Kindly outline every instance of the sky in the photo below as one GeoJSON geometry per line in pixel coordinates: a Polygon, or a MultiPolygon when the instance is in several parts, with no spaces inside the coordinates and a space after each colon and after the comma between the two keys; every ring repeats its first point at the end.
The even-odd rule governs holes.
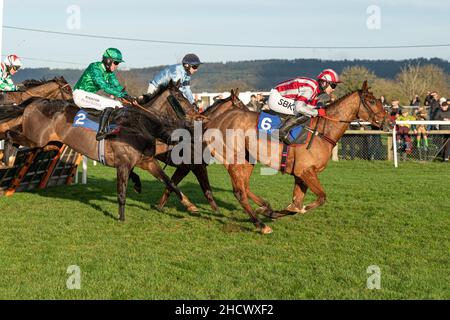
{"type": "Polygon", "coordinates": [[[26,67],[83,68],[91,62],[99,60],[104,50],[109,47],[118,47],[122,52],[126,62],[121,68],[146,67],[178,63],[186,53],[195,52],[204,62],[222,62],[246,60],[314,58],[335,60],[350,59],[403,59],[421,57],[429,58],[436,57],[450,61],[450,0],[379,0],[361,1],[313,0],[305,1],[283,0],[166,0],[162,1],[114,0],[4,0],[2,54],[15,53],[22,57],[26,67]],[[16,30],[9,27],[15,27],[104,36],[194,43],[275,46],[279,47],[294,46],[322,47],[420,45],[449,44],[445,47],[385,49],[323,49],[226,47],[207,45],[153,43],[107,39],[98,39],[16,30]]]}

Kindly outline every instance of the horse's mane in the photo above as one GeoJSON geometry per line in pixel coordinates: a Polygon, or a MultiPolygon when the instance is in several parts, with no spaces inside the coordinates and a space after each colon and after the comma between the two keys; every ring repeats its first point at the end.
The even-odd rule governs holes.
{"type": "Polygon", "coordinates": [[[172,142],[171,136],[173,131],[177,129],[186,129],[192,132],[192,126],[187,120],[174,119],[170,117],[161,115],[152,109],[146,111],[130,107],[125,110],[123,114],[118,117],[118,121],[120,122],[121,132],[128,135],[142,138],[146,141],[153,142],[156,138],[167,144],[176,144],[177,142],[172,142]]]}
{"type": "Polygon", "coordinates": [[[329,104],[327,108],[330,107],[332,107],[339,103],[340,103],[345,99],[351,95],[355,93],[360,91],[359,88],[358,90],[354,90],[347,93],[336,100],[329,104]]]}
{"type": "Polygon", "coordinates": [[[226,98],[220,99],[215,100],[213,104],[206,109],[203,113],[205,115],[207,115],[211,113],[217,106],[222,104],[223,103],[230,101],[232,98],[231,94],[230,96],[226,98]]]}

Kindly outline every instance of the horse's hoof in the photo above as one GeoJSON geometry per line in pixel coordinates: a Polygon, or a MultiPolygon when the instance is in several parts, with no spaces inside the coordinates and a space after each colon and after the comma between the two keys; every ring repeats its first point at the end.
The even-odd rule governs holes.
{"type": "Polygon", "coordinates": [[[164,211],[164,206],[158,205],[154,205],[154,207],[157,211],[162,212],[164,211]]]}
{"type": "Polygon", "coordinates": [[[199,213],[199,209],[194,205],[189,206],[187,208],[188,212],[196,214],[197,213],[199,213]]]}
{"type": "Polygon", "coordinates": [[[303,206],[303,208],[298,212],[301,214],[305,214],[307,211],[305,206],[303,206]]]}
{"type": "Polygon", "coordinates": [[[140,186],[134,186],[134,188],[133,188],[136,193],[141,194],[142,190],[142,187],[140,186]]]}
{"type": "Polygon", "coordinates": [[[263,234],[271,234],[273,232],[272,228],[266,225],[260,229],[260,233],[263,234]]]}

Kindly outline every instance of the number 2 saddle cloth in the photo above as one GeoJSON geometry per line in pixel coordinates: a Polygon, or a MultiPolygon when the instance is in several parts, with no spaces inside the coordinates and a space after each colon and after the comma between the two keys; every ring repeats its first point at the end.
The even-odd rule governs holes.
{"type": "MultiPolygon", "coordinates": [[[[99,128],[99,122],[100,116],[102,111],[94,109],[88,109],[80,109],[75,116],[72,126],[75,127],[80,127],[92,131],[97,132],[99,128]]],[[[118,134],[120,131],[120,126],[116,123],[116,119],[120,117],[125,111],[123,107],[122,109],[114,109],[109,118],[108,123],[106,127],[106,132],[113,134],[118,134]]]]}
{"type": "MultiPolygon", "coordinates": [[[[261,111],[258,120],[258,126],[257,124],[258,131],[266,132],[269,135],[273,133],[273,130],[277,130],[281,128],[284,123],[293,116],[291,115],[283,115],[270,110],[265,111],[261,111]]],[[[302,144],[306,143],[309,131],[305,129],[305,125],[310,125],[311,119],[302,124],[297,125],[290,130],[288,138],[289,141],[289,145],[298,144],[302,144]]]]}

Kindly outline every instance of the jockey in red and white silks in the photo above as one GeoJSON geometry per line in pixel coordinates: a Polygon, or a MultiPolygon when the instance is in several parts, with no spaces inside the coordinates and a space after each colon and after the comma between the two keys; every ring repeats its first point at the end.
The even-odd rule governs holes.
{"type": "Polygon", "coordinates": [[[311,116],[316,116],[317,114],[316,106],[318,101],[317,97],[320,92],[318,82],[313,79],[302,77],[291,79],[279,84],[272,89],[269,98],[268,105],[271,110],[284,114],[296,115],[296,114],[300,113],[311,116]]]}
{"type": "Polygon", "coordinates": [[[331,69],[325,69],[315,79],[303,77],[299,77],[285,81],[277,85],[271,91],[268,102],[269,108],[276,112],[289,115],[295,115],[296,117],[287,121],[280,130],[280,136],[282,139],[288,135],[289,131],[292,127],[305,121],[308,117],[325,116],[327,112],[322,108],[317,108],[318,96],[323,93],[329,95],[333,92],[340,81],[337,73],[331,69]]]}
{"type": "Polygon", "coordinates": [[[330,94],[334,91],[336,84],[340,82],[338,74],[333,69],[325,69],[315,79],[303,77],[299,77],[285,81],[279,84],[273,89],[271,91],[268,104],[271,110],[284,114],[297,115],[301,115],[301,114],[312,117],[319,115],[320,110],[316,109],[319,94],[324,93],[330,94]]]}

